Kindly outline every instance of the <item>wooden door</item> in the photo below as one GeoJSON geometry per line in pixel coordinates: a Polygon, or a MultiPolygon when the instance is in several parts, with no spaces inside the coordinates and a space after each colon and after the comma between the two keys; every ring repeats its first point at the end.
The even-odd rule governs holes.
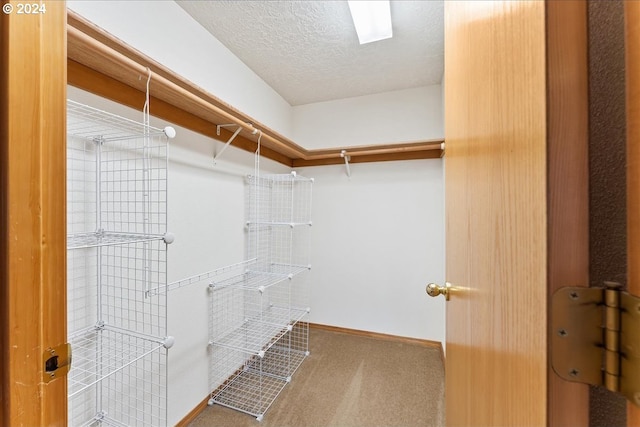
{"type": "Polygon", "coordinates": [[[66,377],[45,382],[43,356],[47,348],[64,344],[66,340],[66,205],[65,172],[66,142],[66,6],[64,1],[36,2],[37,8],[30,2],[3,2],[3,11],[0,15],[0,220],[0,340],[0,426],[35,426],[66,425],[67,411],[66,377]]]}
{"type": "Polygon", "coordinates": [[[453,286],[447,307],[446,408],[447,424],[497,426],[588,425],[588,386],[561,381],[548,366],[548,298],[555,287],[588,285],[587,65],[586,6],[584,1],[549,2],[529,1],[445,1],[445,92],[446,278],[453,286]]]}

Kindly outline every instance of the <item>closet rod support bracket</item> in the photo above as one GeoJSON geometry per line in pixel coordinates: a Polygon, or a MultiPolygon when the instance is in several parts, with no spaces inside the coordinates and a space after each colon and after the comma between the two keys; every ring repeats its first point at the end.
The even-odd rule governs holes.
{"type": "Polygon", "coordinates": [[[346,150],[341,150],[340,157],[344,158],[347,176],[350,178],[351,177],[351,173],[349,163],[350,159],[351,161],[351,156],[349,156],[346,152],[346,150]]]}
{"type": "MultiPolygon", "coordinates": [[[[214,154],[213,161],[215,166],[217,160],[223,153],[228,147],[235,138],[236,138],[243,128],[243,127],[235,123],[228,124],[221,124],[216,126],[216,135],[220,136],[221,128],[229,127],[233,126],[237,126],[237,128],[230,138],[222,148],[218,154],[214,154]]],[[[254,128],[252,123],[247,123],[252,129],[250,134],[254,135],[258,133],[258,129],[254,128]]]]}

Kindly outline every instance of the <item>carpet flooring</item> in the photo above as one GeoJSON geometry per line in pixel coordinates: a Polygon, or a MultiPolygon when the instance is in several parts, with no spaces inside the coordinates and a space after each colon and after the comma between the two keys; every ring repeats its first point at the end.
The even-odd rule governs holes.
{"type": "Polygon", "coordinates": [[[420,344],[368,337],[310,327],[310,354],[264,416],[260,423],[252,416],[218,405],[209,406],[191,422],[190,427],[216,426],[305,427],[317,427],[440,426],[444,426],[444,369],[439,348],[431,347],[420,344]]]}

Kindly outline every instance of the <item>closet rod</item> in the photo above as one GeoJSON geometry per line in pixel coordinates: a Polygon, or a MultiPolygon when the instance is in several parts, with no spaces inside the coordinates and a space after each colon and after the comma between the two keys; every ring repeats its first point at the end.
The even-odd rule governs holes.
{"type": "MultiPolygon", "coordinates": [[[[394,154],[402,152],[420,152],[425,151],[440,150],[442,139],[429,144],[421,143],[420,145],[410,146],[403,146],[399,144],[397,147],[387,146],[378,148],[374,147],[369,147],[360,149],[357,147],[348,148],[349,156],[353,157],[380,154],[394,154]]],[[[320,153],[310,155],[308,160],[326,159],[338,157],[343,157],[341,153],[347,150],[341,149],[333,149],[331,150],[324,150],[320,153]]]]}
{"type": "MultiPolygon", "coordinates": [[[[157,87],[156,91],[152,91],[154,97],[170,102],[172,98],[176,97],[188,100],[204,110],[209,111],[236,125],[252,134],[257,130],[254,126],[245,122],[233,115],[206,101],[155,72],[151,69],[151,85],[157,87]]],[[[76,43],[82,46],[83,50],[90,52],[93,57],[109,63],[140,76],[146,76],[148,67],[139,63],[107,46],[81,31],[71,26],[67,26],[68,44],[76,43]]],[[[263,144],[265,139],[268,143],[278,146],[283,153],[295,158],[300,157],[300,152],[268,134],[263,134],[263,144]]]]}

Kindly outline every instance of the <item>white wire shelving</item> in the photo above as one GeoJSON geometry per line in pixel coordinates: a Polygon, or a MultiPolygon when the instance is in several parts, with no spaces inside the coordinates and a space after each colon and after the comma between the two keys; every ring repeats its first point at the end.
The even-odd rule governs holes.
{"type": "Polygon", "coordinates": [[[167,138],[175,134],[172,128],[159,129],[148,126],[148,111],[143,124],[74,101],[67,100],[67,322],[68,338],[72,348],[72,365],[67,377],[68,391],[69,425],[161,426],[167,424],[167,349],[173,345],[173,338],[167,335],[166,255],[167,181],[167,138]],[[150,290],[163,290],[152,295],[150,290]]]}
{"type": "Polygon", "coordinates": [[[313,180],[293,173],[289,174],[261,176],[257,173],[247,178],[246,209],[246,258],[250,261],[225,270],[224,275],[212,276],[209,284],[211,305],[209,315],[211,358],[210,381],[212,392],[209,404],[219,404],[255,416],[259,421],[289,381],[293,374],[308,355],[308,336],[309,290],[306,282],[295,280],[301,273],[310,270],[309,249],[311,221],[311,193],[313,180]]]}
{"type": "Polygon", "coordinates": [[[68,376],[68,396],[71,398],[134,363],[165,346],[164,342],[158,340],[151,337],[146,338],[129,334],[125,331],[120,331],[98,328],[92,328],[69,338],[73,351],[73,367],[68,376]]]}
{"type": "Polygon", "coordinates": [[[288,332],[292,330],[294,325],[300,321],[310,311],[308,309],[285,307],[270,307],[252,318],[245,319],[240,326],[236,327],[219,337],[212,339],[211,344],[238,350],[257,355],[263,355],[288,332]]]}
{"type": "Polygon", "coordinates": [[[163,236],[158,236],[135,234],[94,232],[92,233],[80,233],[67,236],[67,249],[81,249],[91,247],[126,244],[133,243],[148,242],[156,240],[163,240],[163,236]]]}
{"type": "Polygon", "coordinates": [[[292,376],[309,354],[308,347],[308,322],[297,322],[294,326],[272,344],[264,354],[248,356],[244,353],[230,348],[220,347],[214,347],[214,353],[218,360],[216,366],[220,368],[226,368],[230,375],[213,375],[213,379],[218,381],[219,385],[211,394],[210,404],[217,404],[237,410],[255,416],[260,422],[269,408],[287,384],[291,382],[292,376]]]}

